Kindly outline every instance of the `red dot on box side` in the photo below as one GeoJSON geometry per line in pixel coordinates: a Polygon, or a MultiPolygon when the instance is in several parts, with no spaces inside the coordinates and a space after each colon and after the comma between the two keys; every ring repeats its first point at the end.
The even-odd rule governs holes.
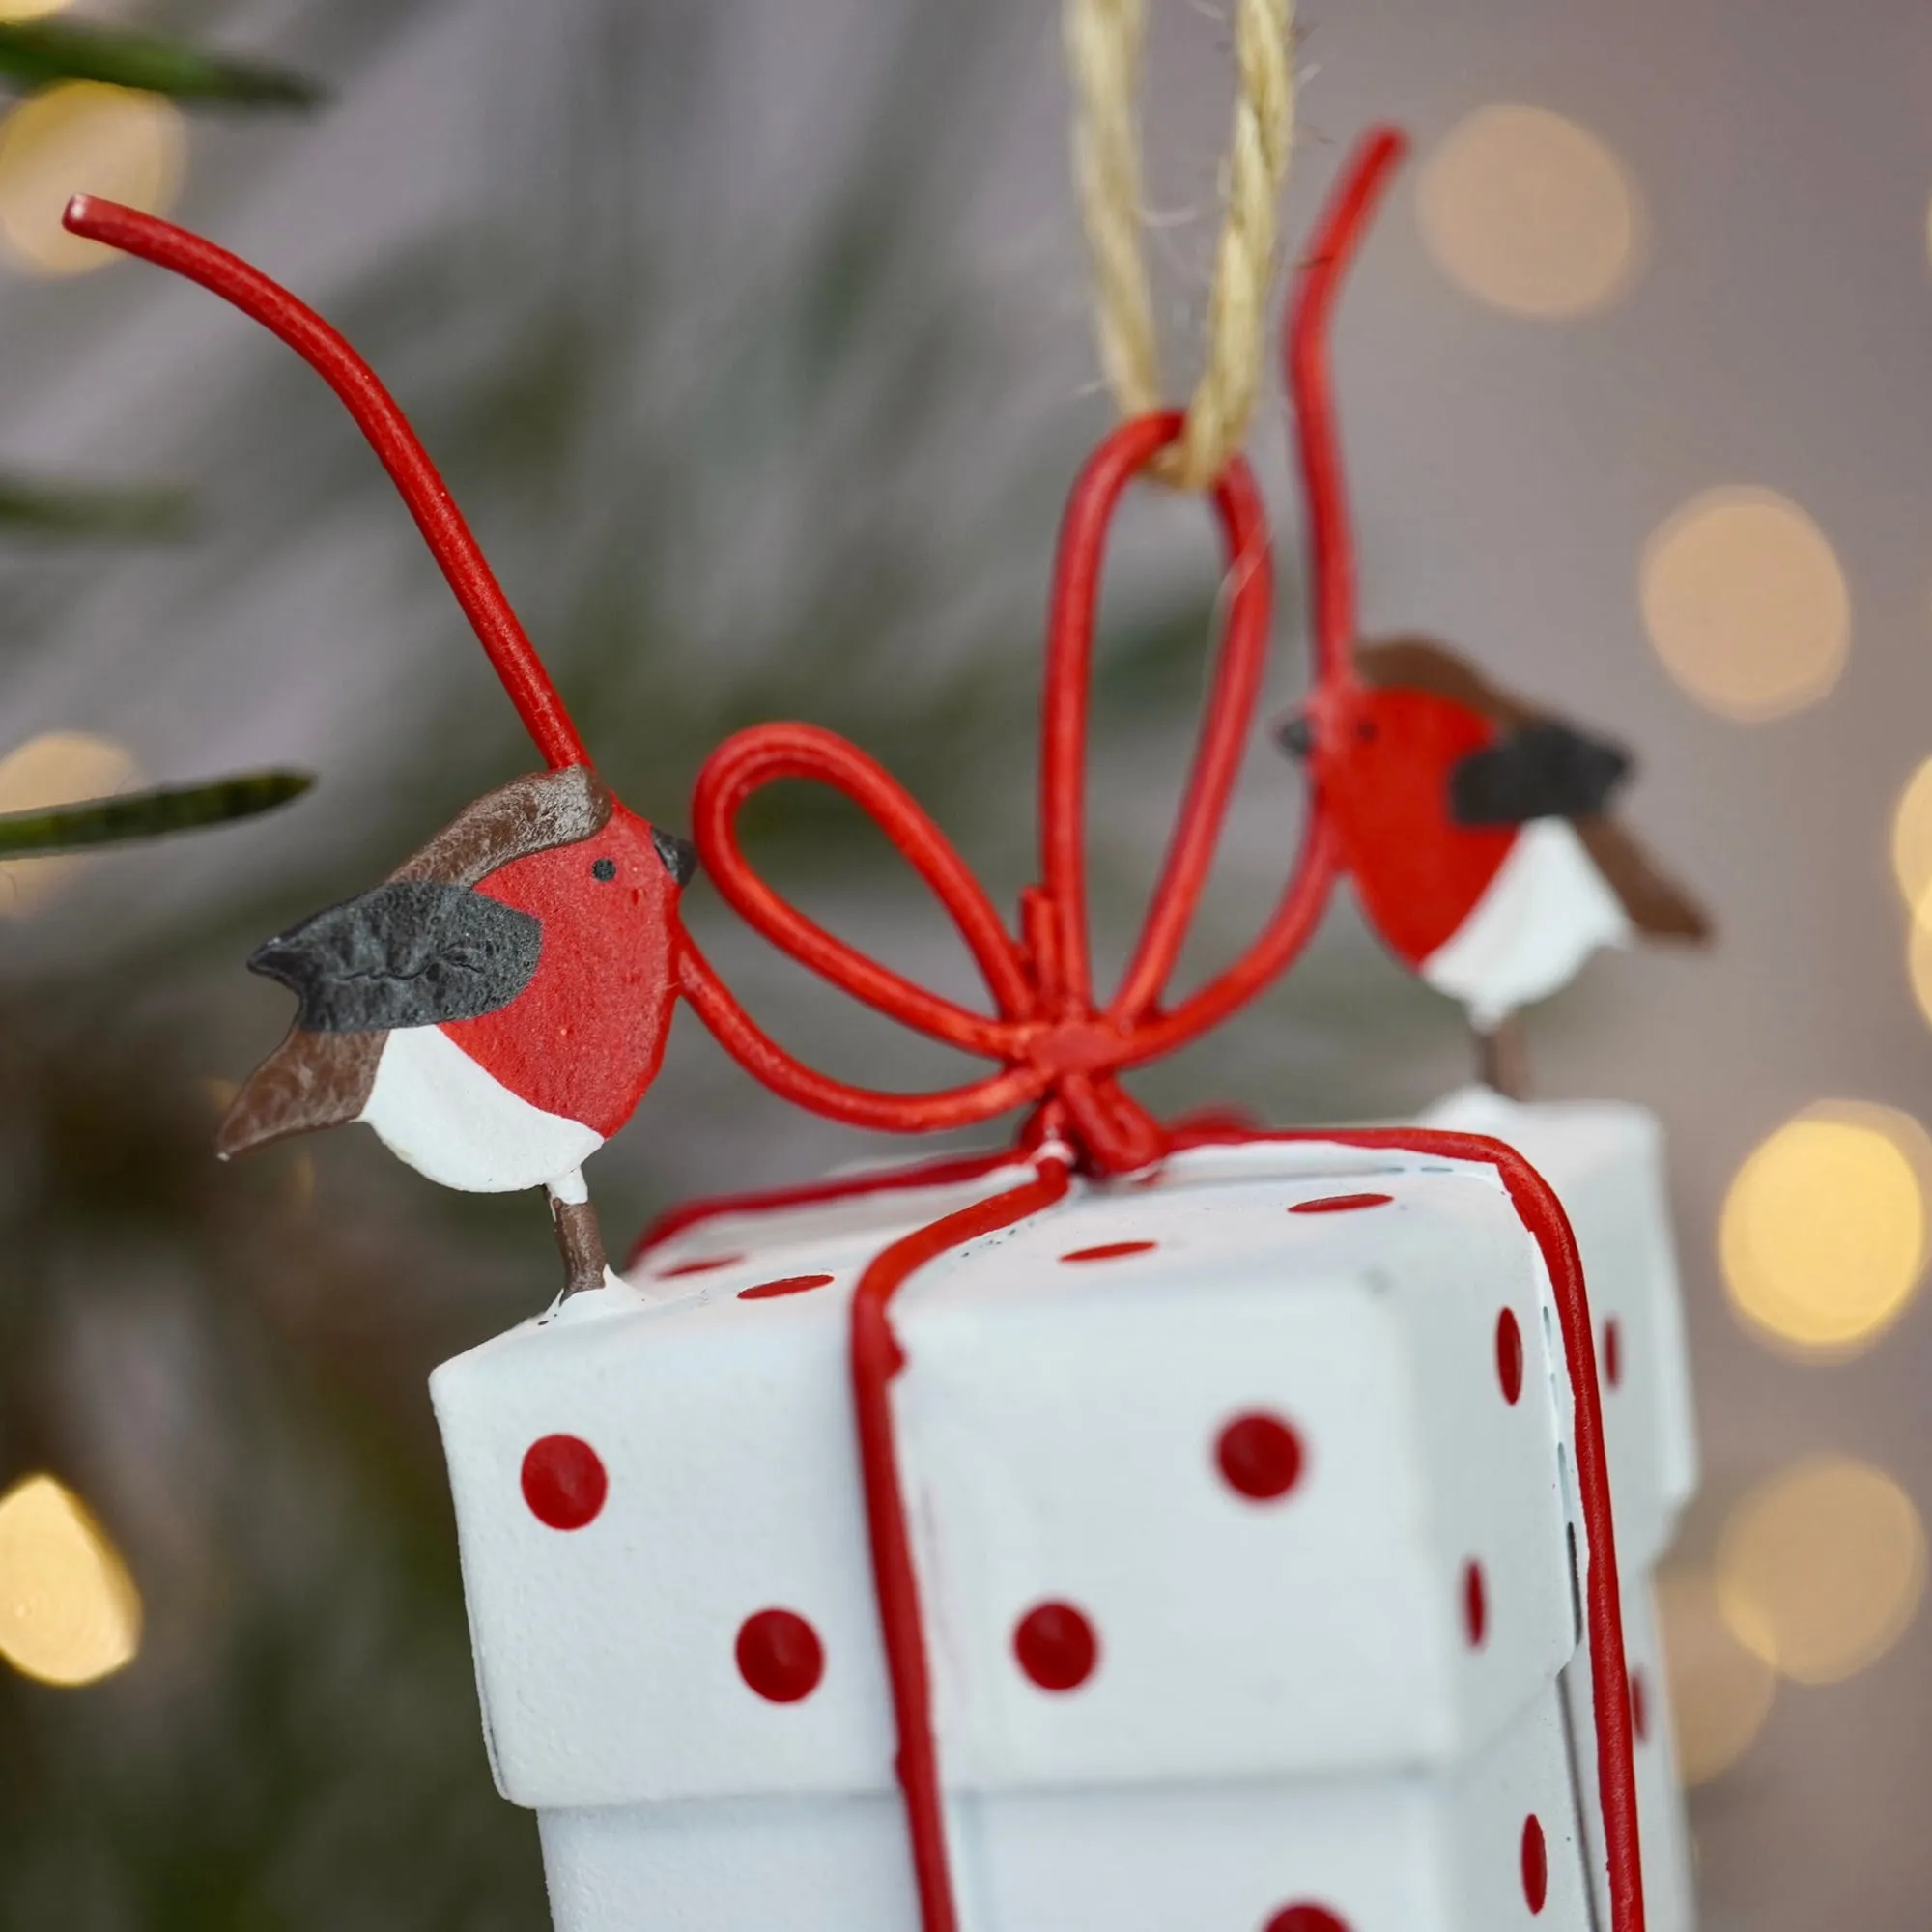
{"type": "Polygon", "coordinates": [[[1039,1689],[1062,1693],[1076,1689],[1091,1676],[1098,1660],[1098,1639],[1092,1624],[1079,1609],[1065,1603],[1044,1603],[1031,1609],[1016,1625],[1012,1649],[1023,1671],[1039,1689]]]}
{"type": "Polygon", "coordinates": [[[1608,1385],[1613,1388],[1619,1386],[1622,1378],[1622,1340],[1620,1321],[1614,1316],[1605,1321],[1604,1331],[1604,1371],[1608,1385]]]}
{"type": "Polygon", "coordinates": [[[825,1272],[778,1279],[755,1285],[739,1291],[737,1299],[752,1301],[780,1297],[806,1292],[830,1284],[835,1277],[825,1272]]]}
{"type": "Polygon", "coordinates": [[[1485,1576],[1481,1562],[1471,1558],[1464,1566],[1463,1584],[1463,1608],[1466,1641],[1471,1648],[1480,1648],[1485,1640],[1487,1629],[1487,1595],[1485,1576]]]}
{"type": "Polygon", "coordinates": [[[1347,1211],[1373,1208],[1391,1203],[1394,1197],[1386,1193],[1363,1192],[1316,1198],[1292,1204],[1288,1211],[1294,1213],[1320,1213],[1347,1211]]]}
{"type": "Polygon", "coordinates": [[[1305,1458],[1298,1434],[1284,1419],[1262,1411],[1240,1415],[1223,1428],[1216,1442],[1216,1461],[1226,1482],[1240,1494],[1255,1501],[1273,1501],[1287,1494],[1297,1483],[1305,1458]]]}
{"type": "Polygon", "coordinates": [[[600,1457],[586,1441],[565,1433],[544,1436],[530,1445],[523,1460],[520,1482],[526,1504],[539,1520],[555,1530],[574,1530],[588,1524],[602,1510],[608,1492],[608,1475],[600,1457]]]}
{"type": "Polygon", "coordinates": [[[782,1608],[767,1608],[749,1617],[740,1628],[735,1644],[736,1664],[745,1682],[758,1696],[775,1703],[795,1703],[809,1696],[818,1686],[824,1671],[824,1650],[817,1634],[805,1618],[782,1608]]]}
{"type": "Polygon", "coordinates": [[[1268,1919],[1263,1932],[1350,1932],[1348,1922],[1324,1906],[1303,1902],[1286,1907],[1268,1919]]]}
{"type": "Polygon", "coordinates": [[[1520,1401],[1523,1385],[1524,1354],[1520,1326],[1513,1310],[1505,1306],[1498,1316],[1495,1339],[1496,1367],[1501,1389],[1507,1403],[1513,1406],[1520,1401]]]}
{"type": "Polygon", "coordinates": [[[1093,1263],[1121,1258],[1151,1251],[1158,1245],[1155,1241],[1149,1239],[1136,1239],[1096,1245],[1078,1249],[1062,1254],[1059,1258],[1062,1263],[1076,1264],[1093,1263]]]}
{"type": "Polygon", "coordinates": [[[1547,1901],[1548,1874],[1547,1846],[1543,1829],[1535,1814],[1526,1817],[1522,1828],[1520,1849],[1521,1877],[1525,1900],[1532,1915],[1541,1914],[1547,1901]]]}
{"type": "Polygon", "coordinates": [[[1646,1742],[1648,1733],[1648,1687],[1641,1669],[1633,1669],[1630,1676],[1631,1708],[1634,1732],[1637,1743],[1646,1742]]]}
{"type": "Polygon", "coordinates": [[[727,1254],[689,1261],[664,1269],[657,1274],[657,1279],[671,1279],[714,1270],[736,1264],[746,1258],[738,1254],[727,1254]]]}

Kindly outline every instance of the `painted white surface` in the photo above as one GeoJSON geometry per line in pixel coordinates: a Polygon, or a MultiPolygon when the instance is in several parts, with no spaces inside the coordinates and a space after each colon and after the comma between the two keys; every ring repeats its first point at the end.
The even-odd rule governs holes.
{"type": "Polygon", "coordinates": [[[1398,1173],[1102,1191],[923,1272],[907,1292],[897,1325],[911,1363],[895,1387],[898,1436],[937,1624],[934,1668],[948,1779],[964,1787],[1093,1782],[1444,1761],[1464,1755],[1500,1728],[1571,1654],[1572,1629],[1553,1409],[1539,1363],[1533,1244],[1493,1184],[1408,1160],[1398,1173]],[[1103,1665],[1076,1697],[1046,1699],[1013,1667],[1009,1636],[1020,1615],[1044,1597],[1079,1604],[1101,1631],[1103,1665]],[[1213,1462],[1220,1428],[1254,1410],[1285,1417],[1305,1446],[1304,1475],[1285,1499],[1259,1506],[1231,1491],[1213,1462]],[[1494,1330],[1503,1305],[1515,1307],[1528,1350],[1523,1400],[1508,1406],[1497,1383],[1494,1330]],[[1482,1563],[1492,1614],[1491,1639],[1472,1653],[1462,1633],[1463,1566],[1482,1563]],[[1391,1205],[1339,1213],[1291,1214],[1290,1203],[1367,1188],[1393,1195],[1391,1205]],[[1062,1264],[1069,1248],[1143,1238],[1154,1251],[1099,1264],[1062,1264]]]}
{"type": "MultiPolygon", "coordinates": [[[[1661,1129],[1647,1110],[1617,1103],[1520,1103],[1474,1086],[1447,1096],[1424,1116],[1427,1125],[1503,1138],[1523,1152],[1557,1189],[1582,1252],[1599,1352],[1600,1383],[1616,1526],[1627,1657],[1634,1679],[1641,1679],[1648,1724],[1635,1753],[1648,1923],[1652,1932],[1691,1932],[1695,1919],[1687,1830],[1672,1747],[1668,1686],[1655,1623],[1651,1577],[1697,1484],[1698,1465],[1683,1313],[1665,1192],[1661,1129]],[[1602,1372],[1605,1325],[1613,1320],[1621,1326],[1621,1377],[1613,1387],[1602,1372]]],[[[1592,1870],[1598,1877],[1600,1923],[1608,1924],[1594,1748],[1594,1699],[1586,1648],[1581,1648],[1562,1674],[1592,1870]]]]}
{"type": "MultiPolygon", "coordinates": [[[[1647,1932],[1694,1932],[1696,1913],[1690,1860],[1689,1833],[1675,1760],[1665,1669],[1660,1646],[1650,1574],[1626,1571],[1622,1604],[1627,1657],[1633,1679],[1641,1681],[1646,1711],[1645,1734],[1634,1746],[1640,1841],[1645,1884],[1647,1932]]],[[[1594,1697],[1585,1660],[1580,1656],[1564,1673],[1562,1685],[1572,1735],[1577,1741],[1576,1760],[1580,1810],[1598,1893],[1600,1923],[1608,1926],[1608,1898],[1598,1801],[1598,1771],[1594,1751],[1594,1697]]]]}
{"type": "Polygon", "coordinates": [[[1519,1103],[1473,1085],[1444,1098],[1421,1117],[1426,1126],[1495,1136],[1518,1148],[1557,1190],[1577,1236],[1592,1309],[1620,1559],[1627,1575],[1650,1568],[1662,1554],[1697,1484],[1698,1460],[1682,1302],[1666,1195],[1661,1132],[1652,1114],[1619,1102],[1519,1103]],[[1613,1387],[1605,1374],[1605,1333],[1613,1321],[1620,1333],[1621,1377],[1613,1387]]]}
{"type": "MultiPolygon", "coordinates": [[[[1195,1185],[1082,1191],[1061,1208],[920,1275],[897,1310],[911,1367],[895,1387],[950,1782],[967,1788],[1450,1762],[1493,1737],[1568,1659],[1574,1641],[1553,1410],[1542,1366],[1530,1241],[1488,1174],[1379,1158],[1354,1176],[1252,1178],[1252,1151],[1226,1164],[1192,1155],[1195,1185]],[[1015,1617],[1048,1596],[1077,1601],[1101,1630],[1103,1666],[1077,1695],[1050,1698],[1019,1674],[1009,1648],[1015,1617]],[[1228,1492],[1212,1462],[1219,1427],[1257,1406],[1282,1412],[1303,1435],[1308,1468],[1289,1499],[1259,1507],[1228,1492]],[[1525,1398],[1512,1408],[1497,1389],[1493,1332],[1504,1298],[1517,1307],[1528,1350],[1525,1398]],[[1473,1654],[1462,1638],[1462,1568],[1474,1555],[1487,1572],[1492,1637],[1473,1654]],[[1352,1185],[1393,1192],[1396,1205],[1354,1213],[1293,1215],[1288,1204],[1352,1185]],[[1159,1240],[1155,1253],[1090,1265],[1062,1264],[1065,1250],[1135,1237],[1159,1240]]],[[[887,1790],[892,1741],[850,1417],[846,1305],[858,1270],[885,1240],[874,1231],[787,1245],[646,1292],[685,1291],[587,1325],[527,1324],[440,1368],[431,1384],[449,1455],[483,1698],[505,1794],[541,1807],[781,1791],[887,1790]],[[739,1682],[731,1646],[745,1617],[776,1605],[810,1618],[828,1653],[824,1684],[802,1705],[765,1704],[739,1682]],[[518,1488],[525,1449],[556,1431],[592,1442],[611,1473],[610,1500],[587,1528],[558,1534],[531,1517],[518,1488]],[[781,1299],[742,1302],[737,1292],[763,1279],[823,1270],[833,1285],[781,1299]]]]}
{"type": "MultiPolygon", "coordinates": [[[[1148,1183],[1080,1188],[1057,1208],[923,1269],[895,1308],[909,1365],[894,1392],[929,1635],[956,1884],[973,1932],[1161,1932],[1225,1923],[1245,1932],[1304,1896],[1341,1912],[1352,1932],[1467,1932],[1590,1925],[1581,1842],[1599,1862],[1587,1658],[1578,1648],[1568,1554],[1567,1389],[1539,1258],[1489,1169],[1318,1142],[1191,1151],[1148,1183]],[[1236,1497],[1212,1463],[1220,1423],[1254,1408],[1290,1418],[1309,1452],[1301,1484],[1274,1505],[1236,1497]],[[1100,1633],[1100,1668],[1074,1693],[1043,1693],[1013,1663],[1013,1624],[1043,1599],[1077,1603],[1100,1633]],[[1521,1898],[1520,1825],[1534,1809],[1548,1837],[1551,1897],[1533,1921],[1521,1898]],[[1503,1402],[1495,1363],[1496,1316],[1507,1301],[1526,1343],[1523,1399],[1503,1402]],[[1484,1563],[1490,1631],[1474,1653],[1462,1634],[1463,1562],[1484,1563]],[[1392,1194],[1388,1207],[1300,1216],[1293,1202],[1352,1191],[1392,1194]],[[1069,1265],[1070,1249],[1145,1238],[1151,1252],[1069,1265]]],[[[865,1264],[897,1233],[1013,1177],[697,1225],[652,1254],[618,1297],[583,1296],[441,1367],[431,1383],[449,1456],[492,1760],[504,1794],[538,1810],[559,1932],[900,1931],[913,1920],[882,1647],[872,1602],[847,1378],[848,1297],[865,1264]],[[809,1617],[828,1657],[819,1690],[795,1705],[765,1703],[738,1679],[732,1646],[744,1617],[776,1605],[809,1617]],[[582,1531],[548,1530],[522,1502],[518,1469],[530,1442],[559,1431],[590,1440],[611,1474],[605,1510],[582,1531]],[[829,1286],[748,1304],[743,1288],[821,1270],[829,1286]]],[[[1629,1107],[1523,1108],[1473,1091],[1442,1102],[1428,1123],[1507,1137],[1545,1168],[1576,1221],[1598,1310],[1624,1321],[1625,1372],[1610,1431],[1633,1666],[1645,1675],[1651,1724],[1638,1759],[1646,1873],[1656,1932],[1690,1932],[1685,1845],[1645,1572],[1695,1469],[1687,1415],[1656,1363],[1680,1347],[1652,1123],[1629,1107]]]]}
{"type": "MultiPolygon", "coordinates": [[[[1584,1931],[1590,1925],[1558,1702],[1546,1691],[1478,1758],[1437,1774],[1402,1773],[1261,1781],[976,1793],[953,1802],[950,1826],[955,1883],[968,1932],[1255,1932],[1291,1903],[1322,1903],[1356,1932],[1584,1931]],[[1541,1915],[1530,1915],[1521,1890],[1520,1848],[1524,1818],[1534,1812],[1546,1829],[1549,1891],[1541,1915]]],[[[887,1794],[840,1799],[787,1797],[545,1814],[541,1828],[557,1932],[904,1932],[917,1921],[899,1805],[887,1794]]]]}
{"type": "Polygon", "coordinates": [[[368,1101],[360,1117],[398,1157],[441,1185],[468,1191],[510,1191],[556,1182],[562,1187],[604,1138],[586,1125],[538,1109],[505,1088],[434,1025],[394,1030],[387,1035],[368,1101]]]}
{"type": "Polygon", "coordinates": [[[1430,985],[1463,1002],[1477,1027],[1490,1028],[1516,1009],[1544,998],[1568,981],[1598,947],[1626,945],[1632,936],[1628,917],[1571,825],[1562,818],[1542,818],[1523,825],[1507,858],[1457,933],[1423,961],[1419,973],[1430,985]]]}

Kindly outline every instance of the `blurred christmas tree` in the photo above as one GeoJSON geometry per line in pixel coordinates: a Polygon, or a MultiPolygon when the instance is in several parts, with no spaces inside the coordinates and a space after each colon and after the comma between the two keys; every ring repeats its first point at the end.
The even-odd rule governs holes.
{"type": "MultiPolygon", "coordinates": [[[[99,1655],[133,1660],[85,1690],[0,1674],[0,1921],[24,1926],[541,1927],[534,1827],[491,1792],[479,1736],[445,1489],[422,1386],[429,1366],[546,1299],[555,1263],[535,1203],[443,1196],[351,1134],[224,1171],[207,1152],[220,1086],[271,1041],[287,1006],[238,967],[260,936],[377,876],[466,800],[528,764],[529,753],[367,450],[310,376],[203,299],[125,267],[0,314],[18,355],[0,420],[108,384],[127,409],[87,410],[93,461],[139,473],[157,451],[195,480],[195,540],[155,552],[0,555],[12,608],[9,714],[88,705],[211,763],[289,757],[323,770],[330,807],[161,866],[107,860],[9,938],[0,977],[0,1487],[49,1471],[98,1514],[99,1530],[43,1488],[28,1497],[111,1616],[99,1655]]],[[[184,35],[274,44],[277,67],[326,75],[339,107],[303,139],[396,143],[384,182],[468,168],[475,178],[405,224],[384,200],[308,215],[333,233],[370,232],[376,259],[296,282],[366,352],[417,421],[621,795],[672,827],[708,747],[751,719],[800,714],[850,733],[910,782],[1008,902],[1029,872],[1037,636],[1058,498],[1103,409],[1015,407],[1014,374],[1033,348],[976,272],[967,230],[989,126],[1046,51],[1031,10],[912,0],[814,49],[810,20],[774,55],[775,10],[702,3],[239,4],[178,9],[184,35]],[[452,163],[427,97],[469,99],[483,138],[452,163]],[[813,138],[776,123],[800,95],[817,100],[813,138]]],[[[1461,1070],[1458,1021],[1344,937],[1234,1033],[1153,1085],[1156,1101],[1225,1097],[1313,1116],[1404,1105],[1461,1070]]],[[[1201,681],[1215,579],[1198,509],[1155,505],[1186,537],[1180,577],[1110,611],[1100,689],[1098,916],[1117,944],[1128,930],[1168,816],[1149,766],[1179,776],[1201,681]]],[[[804,1171],[873,1145],[780,1110],[686,1026],[637,1125],[592,1177],[613,1236],[668,1196],[804,1171]]],[[[800,792],[753,823],[760,861],[829,920],[947,990],[975,992],[937,915],[854,814],[800,792]]],[[[693,924],[747,998],[824,1064],[923,1082],[944,1065],[765,956],[694,890],[693,924]]],[[[1267,771],[1213,899],[1205,951],[1256,924],[1293,839],[1294,777],[1267,771]]],[[[264,135],[220,133],[186,218],[247,248],[255,198],[302,207],[296,187],[258,188],[264,135]]],[[[1069,313],[1062,401],[1084,376],[1085,324],[1069,313]]],[[[1065,287],[1081,272],[1068,216],[1065,287]]]]}

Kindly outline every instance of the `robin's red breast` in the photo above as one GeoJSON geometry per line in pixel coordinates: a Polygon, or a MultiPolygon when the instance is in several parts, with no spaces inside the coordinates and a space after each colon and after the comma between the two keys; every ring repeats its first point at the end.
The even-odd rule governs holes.
{"type": "Polygon", "coordinates": [[[1700,940],[1710,932],[1707,916],[1608,811],[1609,800],[1634,768],[1627,750],[1547,713],[1491,683],[1459,654],[1430,639],[1403,638],[1358,647],[1353,676],[1280,728],[1284,748],[1309,760],[1317,787],[1335,816],[1348,867],[1367,918],[1395,953],[1432,983],[1464,1001],[1483,1027],[1562,985],[1596,947],[1640,936],[1700,940]]]}
{"type": "Polygon", "coordinates": [[[568,1198],[580,1163],[627,1121],[657,1070],[673,1008],[677,897],[693,865],[690,846],[652,827],[613,800],[587,766],[522,778],[481,798],[374,891],[318,914],[260,948],[249,965],[292,987],[300,1003],[291,1033],[243,1086],[219,1133],[223,1155],[311,1129],[364,1120],[400,1157],[445,1185],[485,1192],[545,1184],[568,1198]]]}

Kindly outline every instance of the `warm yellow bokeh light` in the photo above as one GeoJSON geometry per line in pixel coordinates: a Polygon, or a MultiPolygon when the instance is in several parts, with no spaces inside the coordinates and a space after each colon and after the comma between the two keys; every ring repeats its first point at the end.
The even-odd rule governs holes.
{"type": "Polygon", "coordinates": [[[1928,1255],[1928,1192],[1932,1192],[1932,1140],[1910,1115],[1855,1102],[1823,1102],[1778,1128],[1747,1158],[1727,1192],[1719,1218],[1719,1248],[1723,1278],[1734,1308],[1763,1338],[1803,1356],[1841,1358],[1870,1344],[1905,1308],[1918,1287],[1928,1255]]]}
{"type": "Polygon", "coordinates": [[[1543,318],[1568,317],[1603,306],[1631,282],[1640,255],[1641,226],[1637,192],[1617,156],[1593,134],[1559,115],[1532,106],[1502,104],[1476,109],[1454,128],[1425,164],[1418,185],[1418,216],[1425,244],[1447,276],[1469,294],[1512,314],[1543,318]]]}
{"type": "Polygon", "coordinates": [[[142,1608],[136,1588],[115,1548],[77,1498],[50,1475],[39,1474],[24,1479],[0,1498],[0,1654],[20,1672],[52,1685],[76,1686],[93,1682],[125,1666],[138,1653],[142,1608]]]}
{"type": "MultiPolygon", "coordinates": [[[[39,735],[0,760],[0,812],[25,810],[112,795],[138,784],[141,775],[132,755],[117,743],[85,733],[58,731],[39,735]]],[[[0,917],[24,917],[42,908],[60,886],[90,862],[83,854],[0,861],[0,917]]]]}
{"type": "Polygon", "coordinates": [[[1711,1781],[1732,1766],[1757,1738],[1771,1710],[1776,1690],[1776,1671],[1763,1658],[1761,1645],[1739,1642],[1719,1605],[1713,1579],[1701,1572],[1674,1567],[1660,1573],[1657,1582],[1657,1607],[1667,1679],[1679,1773],[1687,1787],[1711,1781]]]}
{"type": "Polygon", "coordinates": [[[1908,969],[1915,999],[1927,1024],[1932,1026],[1932,894],[1928,894],[1927,902],[1921,904],[1918,914],[1910,923],[1908,942],[1908,969]]]}
{"type": "Polygon", "coordinates": [[[1717,1576],[1719,1605],[1734,1634],[1785,1676],[1810,1685],[1835,1682],[1864,1668],[1889,1649],[1917,1612],[1924,1587],[1927,1545],[1918,1512],[1902,1489],[1882,1471],[1844,1457],[1823,1456],[1802,1462],[1754,1491],[1734,1510],[1720,1540],[1717,1576]]]}
{"type": "Polygon", "coordinates": [[[83,272],[119,258],[115,250],[68,233],[60,223],[67,202],[76,191],[98,194],[150,213],[165,213],[178,190],[185,160],[185,128],[179,110],[161,96],[90,82],[70,82],[32,95],[0,120],[0,234],[17,264],[40,275],[62,276],[83,272]]]}
{"type": "Polygon", "coordinates": [[[43,18],[62,11],[70,4],[70,0],[0,0],[0,23],[12,23],[43,18]]]}
{"type": "Polygon", "coordinates": [[[1901,893],[1908,906],[1916,911],[1923,905],[1932,883],[1932,757],[1919,765],[1901,792],[1893,813],[1890,845],[1892,867],[1901,893]]]}
{"type": "Polygon", "coordinates": [[[1798,711],[1827,696],[1841,674],[1851,641],[1851,604],[1844,575],[1829,540],[1801,506],[1772,491],[1727,486],[1701,494],[1681,507],[1653,532],[1641,554],[1640,597],[1647,633],[1662,662],[1680,686],[1707,708],[1739,722],[1760,723],[1798,711]]]}

